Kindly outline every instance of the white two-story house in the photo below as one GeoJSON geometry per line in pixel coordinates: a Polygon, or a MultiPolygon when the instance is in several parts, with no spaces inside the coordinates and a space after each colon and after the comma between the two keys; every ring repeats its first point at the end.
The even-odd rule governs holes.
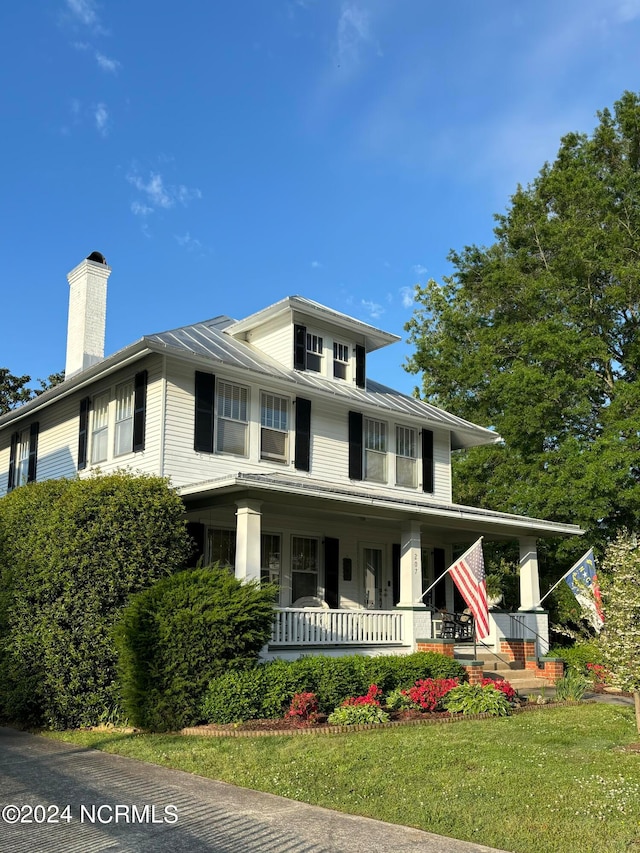
{"type": "MultiPolygon", "coordinates": [[[[536,606],[540,598],[536,538],[581,533],[575,526],[457,505],[452,502],[451,453],[457,449],[500,441],[495,433],[375,382],[367,375],[367,355],[399,338],[301,296],[290,296],[240,321],[221,316],[162,333],[147,335],[112,355],[103,357],[107,282],[111,271],[101,254],[93,253],[69,274],[70,293],[66,381],[0,418],[0,495],[31,481],[126,469],[166,476],[182,495],[190,530],[205,561],[226,563],[240,579],[271,579],[278,582],[281,600],[269,654],[291,654],[310,647],[336,653],[345,649],[411,651],[419,638],[437,635],[439,610],[461,607],[448,577],[423,599],[423,592],[475,539],[518,541],[520,548],[521,606],[517,625],[527,622],[540,638],[540,652],[548,635],[546,614],[536,606]]],[[[523,629],[498,613],[493,615],[490,645],[523,629]]]]}

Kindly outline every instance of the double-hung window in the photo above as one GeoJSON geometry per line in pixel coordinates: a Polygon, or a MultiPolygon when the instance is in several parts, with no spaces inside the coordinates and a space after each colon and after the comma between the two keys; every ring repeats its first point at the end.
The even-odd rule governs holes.
{"type": "Polygon", "coordinates": [[[133,448],[134,397],[134,381],[129,381],[116,387],[115,428],[114,456],[117,456],[132,452],[133,448]]]}
{"type": "Polygon", "coordinates": [[[94,464],[105,461],[108,455],[108,427],[109,405],[109,393],[105,393],[94,398],[93,405],[91,431],[91,463],[94,464]]]}
{"type": "Polygon", "coordinates": [[[349,360],[349,347],[343,343],[333,342],[333,374],[335,378],[346,380],[349,360]]]}
{"type": "Polygon", "coordinates": [[[316,596],[318,589],[318,578],[319,552],[318,539],[292,536],[292,600],[294,604],[300,597],[316,596]]]}
{"type": "Polygon", "coordinates": [[[30,436],[30,429],[20,431],[16,457],[15,476],[15,488],[28,482],[29,458],[30,436]]]}
{"type": "Polygon", "coordinates": [[[261,395],[261,459],[283,463],[288,462],[288,399],[264,392],[261,395]]]}
{"type": "Polygon", "coordinates": [[[364,479],[376,482],[385,483],[387,479],[386,461],[387,457],[387,425],[383,422],[366,418],[363,423],[364,431],[364,479]]]}
{"type": "Polygon", "coordinates": [[[416,487],[417,483],[417,435],[415,429],[396,425],[396,484],[400,486],[416,487]]]}
{"type": "Polygon", "coordinates": [[[314,334],[307,333],[306,337],[307,341],[306,346],[306,369],[315,372],[322,372],[323,337],[314,334]]]}
{"type": "Polygon", "coordinates": [[[208,533],[208,557],[211,564],[218,564],[222,567],[232,569],[235,567],[236,546],[236,534],[235,530],[209,528],[208,533]]]}
{"type": "Polygon", "coordinates": [[[261,536],[261,582],[266,583],[271,582],[276,583],[280,582],[281,547],[280,540],[280,535],[263,533],[261,536]]]}
{"type": "Polygon", "coordinates": [[[227,453],[243,456],[247,456],[248,418],[248,391],[246,387],[223,381],[219,381],[217,399],[217,435],[216,446],[218,452],[227,453]]]}
{"type": "Polygon", "coordinates": [[[9,466],[7,484],[7,491],[36,480],[36,472],[39,426],[38,422],[33,422],[28,428],[12,434],[10,448],[9,466]]]}

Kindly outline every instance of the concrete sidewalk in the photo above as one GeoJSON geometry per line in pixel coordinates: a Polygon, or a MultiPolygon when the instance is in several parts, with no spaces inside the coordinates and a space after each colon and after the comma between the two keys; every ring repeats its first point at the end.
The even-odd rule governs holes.
{"type": "Polygon", "coordinates": [[[220,853],[415,853],[472,853],[494,849],[383,822],[352,816],[168,769],[11,730],[0,727],[0,851],[6,853],[93,853],[111,851],[122,853],[198,853],[211,850],[220,853]],[[18,817],[33,822],[12,822],[18,817]]]}

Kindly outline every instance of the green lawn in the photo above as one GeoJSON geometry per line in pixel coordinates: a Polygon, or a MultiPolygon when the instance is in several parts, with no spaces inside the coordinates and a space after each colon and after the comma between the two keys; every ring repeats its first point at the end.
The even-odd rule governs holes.
{"type": "Polygon", "coordinates": [[[86,732],[49,733],[64,740],[339,810],[403,824],[520,853],[575,853],[579,851],[640,851],[640,753],[622,751],[625,745],[639,741],[633,708],[591,703],[534,711],[510,717],[432,726],[401,727],[340,735],[251,738],[216,738],[86,732]]]}

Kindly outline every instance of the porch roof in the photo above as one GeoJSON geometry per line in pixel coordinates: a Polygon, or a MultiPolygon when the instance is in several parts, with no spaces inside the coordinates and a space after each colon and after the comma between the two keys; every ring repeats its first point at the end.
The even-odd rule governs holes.
{"type": "Polygon", "coordinates": [[[454,534],[472,533],[485,536],[489,539],[507,539],[523,536],[545,537],[582,535],[585,531],[576,525],[499,512],[456,504],[440,503],[427,497],[384,494],[363,488],[346,488],[327,482],[309,479],[296,479],[282,475],[240,473],[236,475],[185,485],[177,490],[188,505],[226,495],[234,495],[236,499],[241,494],[263,500],[267,498],[286,505],[288,498],[294,498],[299,509],[306,505],[329,509],[329,501],[340,513],[377,518],[385,517],[398,522],[409,521],[421,521],[454,534]]]}

